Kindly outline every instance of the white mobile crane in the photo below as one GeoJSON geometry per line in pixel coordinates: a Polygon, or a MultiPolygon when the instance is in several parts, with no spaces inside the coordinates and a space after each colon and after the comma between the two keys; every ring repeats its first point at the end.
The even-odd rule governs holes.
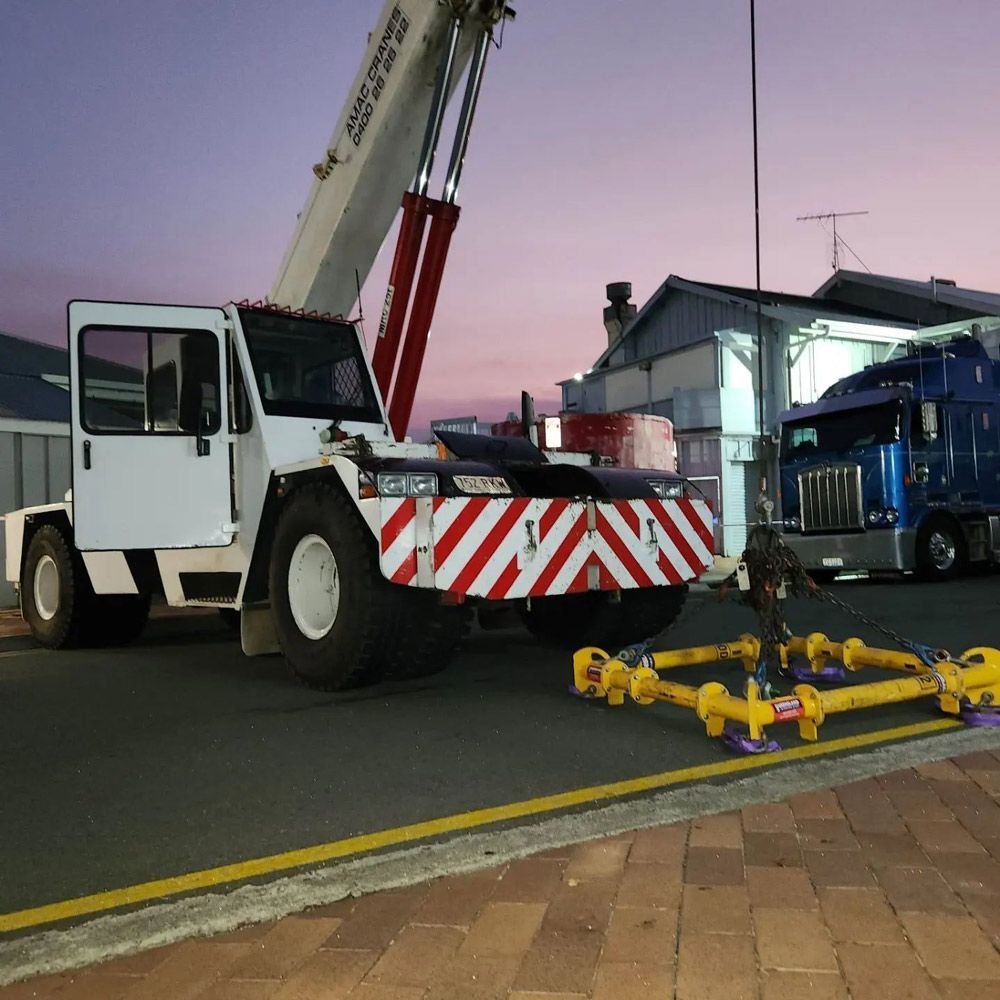
{"type": "Polygon", "coordinates": [[[711,511],[685,480],[669,473],[550,463],[530,441],[441,434],[448,456],[404,439],[450,239],[459,214],[455,199],[484,69],[496,25],[510,14],[503,0],[388,0],[351,90],[267,302],[208,307],[73,301],[67,309],[72,407],[72,488],[64,502],[23,509],[6,515],[6,576],[18,586],[22,612],[36,640],[48,647],[126,642],[140,633],[155,594],[174,606],[209,605],[238,614],[243,648],[248,655],[282,651],[295,674],[311,685],[333,689],[378,678],[423,675],[444,667],[462,636],[472,606],[514,605],[537,636],[575,646],[590,642],[607,646],[655,634],[677,616],[689,582],[711,562],[711,511]],[[345,319],[403,198],[403,217],[376,347],[369,363],[360,327],[345,319]],[[426,195],[446,108],[467,66],[464,94],[441,199],[426,195]]]}

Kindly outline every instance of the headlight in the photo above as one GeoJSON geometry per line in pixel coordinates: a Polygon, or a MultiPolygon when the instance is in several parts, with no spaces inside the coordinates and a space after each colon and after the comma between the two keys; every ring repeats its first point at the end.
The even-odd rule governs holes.
{"type": "Polygon", "coordinates": [[[656,495],[662,499],[679,499],[683,497],[684,493],[684,483],[680,480],[647,480],[656,495]]]}
{"type": "Polygon", "coordinates": [[[885,516],[888,524],[893,525],[897,524],[899,520],[899,513],[897,509],[893,507],[889,507],[886,511],[885,516]]]}
{"type": "Polygon", "coordinates": [[[407,475],[404,473],[379,473],[377,478],[378,490],[380,495],[385,496],[407,496],[407,475]]]}
{"type": "Polygon", "coordinates": [[[800,531],[801,523],[799,516],[792,515],[782,521],[784,529],[791,531],[800,531]]]}
{"type": "Polygon", "coordinates": [[[378,490],[375,481],[371,475],[367,472],[359,470],[358,485],[358,491],[359,499],[374,499],[378,497],[378,490]]]}
{"type": "Polygon", "coordinates": [[[438,489],[438,484],[437,475],[433,473],[409,473],[408,477],[409,493],[414,496],[433,496],[437,495],[438,489]]]}
{"type": "Polygon", "coordinates": [[[879,524],[883,514],[877,509],[871,509],[867,515],[867,520],[870,525],[874,526],[879,524]]]}
{"type": "Polygon", "coordinates": [[[438,492],[438,479],[435,473],[382,472],[377,475],[378,493],[382,496],[396,497],[405,496],[436,496],[438,492]]]}

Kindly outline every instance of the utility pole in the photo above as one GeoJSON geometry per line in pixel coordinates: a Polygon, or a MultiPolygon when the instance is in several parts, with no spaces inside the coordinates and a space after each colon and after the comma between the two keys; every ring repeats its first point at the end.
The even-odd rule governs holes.
{"type": "Polygon", "coordinates": [[[755,269],[756,327],[758,385],[758,417],[760,481],[760,494],[757,501],[757,508],[763,520],[770,522],[774,506],[768,495],[767,479],[768,471],[768,448],[765,422],[766,414],[764,394],[765,390],[765,346],[762,313],[760,221],[757,85],[756,33],[755,0],[749,0],[750,30],[752,135],[754,205],[755,269]]]}
{"type": "Polygon", "coordinates": [[[766,465],[764,461],[765,412],[764,399],[764,349],[762,323],[761,265],[760,256],[760,215],[758,137],[755,1],[750,0],[751,95],[753,171],[754,193],[755,281],[756,316],[756,330],[758,361],[758,418],[761,441],[761,485],[762,493],[766,488],[766,465]]]}
{"type": "Polygon", "coordinates": [[[837,219],[850,216],[858,216],[871,214],[866,210],[861,211],[833,212],[814,214],[797,217],[796,221],[818,221],[821,225],[827,220],[832,220],[832,230],[833,248],[832,267],[835,272],[840,268],[840,244],[844,246],[866,270],[870,270],[861,259],[837,233],[837,219]]]}

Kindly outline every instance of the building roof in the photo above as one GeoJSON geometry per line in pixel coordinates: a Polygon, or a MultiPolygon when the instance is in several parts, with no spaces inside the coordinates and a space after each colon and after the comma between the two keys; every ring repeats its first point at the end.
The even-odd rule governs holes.
{"type": "MultiPolygon", "coordinates": [[[[761,290],[762,316],[792,325],[808,325],[818,319],[828,318],[859,322],[876,322],[882,326],[895,326],[912,330],[912,324],[886,313],[838,301],[835,297],[820,298],[773,291],[761,290]]],[[[606,367],[612,355],[620,348],[622,341],[638,332],[649,315],[653,313],[667,296],[674,292],[685,292],[756,309],[756,289],[689,280],[676,275],[670,275],[642,307],[617,341],[606,349],[591,367],[592,371],[606,367]]],[[[564,384],[575,379],[567,379],[557,384],[564,384]]]]}
{"type": "Polygon", "coordinates": [[[44,374],[68,375],[68,353],[66,348],[24,338],[0,331],[0,373],[11,375],[27,375],[37,377],[44,374]]]}
{"type": "MultiPolygon", "coordinates": [[[[820,300],[817,296],[808,296],[782,292],[761,290],[762,304],[775,308],[783,307],[804,310],[811,313],[866,320],[877,320],[880,325],[905,325],[899,317],[887,312],[859,306],[855,304],[839,301],[834,294],[820,300]]],[[[701,283],[689,282],[688,284],[716,290],[731,297],[756,304],[756,289],[711,283],[701,283]]]]}
{"type": "Polygon", "coordinates": [[[22,375],[13,375],[0,372],[0,418],[8,419],[48,421],[63,423],[68,423],[70,419],[70,394],[66,389],[37,377],[22,375]]]}
{"type": "MultiPolygon", "coordinates": [[[[47,380],[45,375],[64,381],[68,376],[69,366],[67,349],[0,331],[0,418],[62,422],[67,423],[70,418],[70,395],[66,387],[47,380]]],[[[95,376],[104,379],[134,381],[134,370],[122,365],[92,358],[88,363],[95,376]]]]}
{"type": "Polygon", "coordinates": [[[928,302],[937,302],[969,311],[969,318],[982,315],[1000,315],[1000,294],[961,287],[949,280],[941,279],[923,281],[870,273],[845,270],[839,270],[813,293],[816,298],[836,298],[837,290],[849,284],[861,285],[897,293],[928,302]]]}

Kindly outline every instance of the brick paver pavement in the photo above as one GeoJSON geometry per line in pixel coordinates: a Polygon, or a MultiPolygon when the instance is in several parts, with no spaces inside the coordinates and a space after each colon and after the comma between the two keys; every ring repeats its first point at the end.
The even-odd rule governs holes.
{"type": "Polygon", "coordinates": [[[23,620],[18,609],[5,609],[0,609],[0,639],[5,638],[27,636],[29,632],[27,625],[23,620]]]}
{"type": "Polygon", "coordinates": [[[116,960],[76,973],[44,977],[0,990],[0,1000],[53,997],[62,1000],[499,1000],[779,1000],[1000,998],[1000,753],[981,752],[770,804],[541,853],[495,869],[344,901],[260,926],[116,960]]]}

